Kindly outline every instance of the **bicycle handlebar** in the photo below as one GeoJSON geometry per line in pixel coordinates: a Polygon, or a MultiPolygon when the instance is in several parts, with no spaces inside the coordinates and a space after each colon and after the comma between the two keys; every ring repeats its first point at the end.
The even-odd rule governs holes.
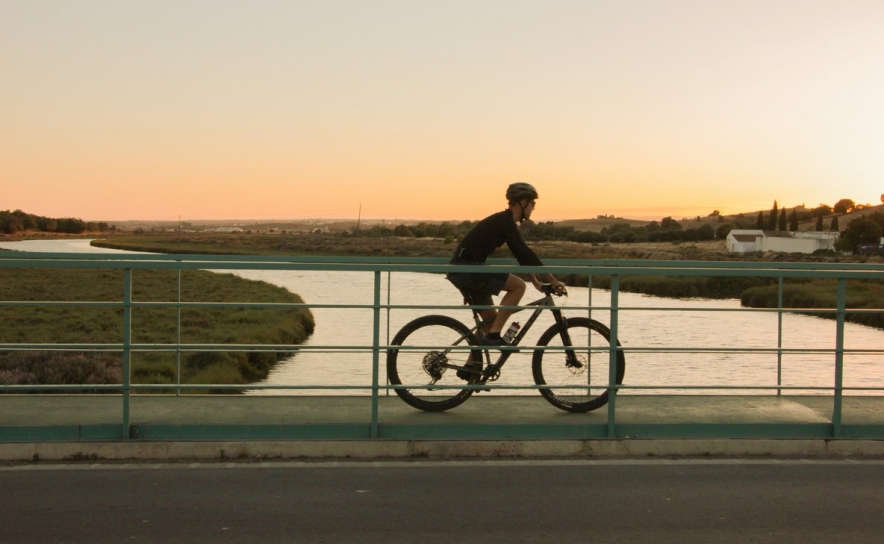
{"type": "Polygon", "coordinates": [[[563,285],[560,290],[559,290],[550,283],[541,283],[541,292],[547,295],[553,295],[561,297],[567,295],[567,291],[563,285]]]}

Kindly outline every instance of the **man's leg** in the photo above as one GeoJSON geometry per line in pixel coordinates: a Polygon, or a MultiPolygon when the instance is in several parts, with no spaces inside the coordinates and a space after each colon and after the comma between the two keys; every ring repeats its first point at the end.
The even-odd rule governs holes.
{"type": "MultiPolygon", "coordinates": [[[[500,304],[503,306],[514,306],[518,305],[526,291],[526,283],[520,278],[512,274],[510,274],[502,290],[506,293],[501,300],[500,304]]],[[[497,311],[497,315],[493,323],[487,332],[494,333],[500,333],[509,318],[516,310],[502,308],[497,311]]]]}
{"type": "Polygon", "coordinates": [[[482,319],[482,324],[483,330],[485,334],[489,333],[496,319],[497,315],[497,311],[493,309],[488,309],[484,310],[480,310],[479,314],[482,319]]]}

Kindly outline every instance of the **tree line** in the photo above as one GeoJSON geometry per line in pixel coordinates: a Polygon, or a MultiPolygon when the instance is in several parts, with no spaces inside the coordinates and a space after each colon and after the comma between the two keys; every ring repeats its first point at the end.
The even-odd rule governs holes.
{"type": "MultiPolygon", "coordinates": [[[[778,211],[776,200],[766,221],[763,212],[759,212],[755,225],[755,229],[787,231],[787,224],[789,231],[798,231],[798,222],[816,218],[814,230],[818,232],[826,230],[824,224],[824,217],[832,216],[827,231],[839,233],[839,237],[835,244],[835,248],[840,251],[854,252],[861,246],[878,246],[884,231],[884,214],[877,211],[870,214],[866,213],[851,220],[847,227],[842,230],[839,224],[839,215],[867,208],[868,206],[857,205],[852,199],[841,199],[832,207],[822,204],[818,207],[799,215],[794,208],[787,218],[786,208],[778,211]]],[[[882,202],[884,204],[884,195],[881,196],[882,202]]]]}
{"type": "Polygon", "coordinates": [[[88,222],[75,218],[52,218],[29,214],[20,210],[10,211],[0,211],[0,232],[7,234],[13,234],[29,230],[51,233],[78,234],[85,232],[106,232],[115,230],[115,226],[111,226],[104,222],[88,222]]]}
{"type": "MultiPolygon", "coordinates": [[[[717,235],[716,230],[709,223],[696,227],[685,228],[671,217],[665,217],[660,222],[654,221],[641,226],[632,226],[626,222],[614,224],[604,228],[599,232],[578,230],[571,226],[563,226],[551,221],[543,222],[524,221],[519,228],[527,241],[569,241],[583,243],[629,243],[645,241],[657,242],[674,241],[690,241],[713,240],[717,235]]],[[[382,225],[376,225],[359,231],[358,236],[381,237],[389,236],[444,239],[450,241],[458,240],[472,229],[477,222],[465,221],[459,223],[449,222],[435,223],[422,222],[415,225],[400,225],[393,227],[382,225]]],[[[726,237],[727,231],[722,235],[726,237]]]]}
{"type": "MultiPolygon", "coordinates": [[[[800,223],[815,220],[815,231],[839,232],[838,215],[864,208],[850,199],[841,199],[833,206],[823,204],[811,209],[800,207],[789,210],[779,207],[776,201],[768,214],[761,210],[755,219],[739,214],[727,220],[717,210],[708,215],[720,224],[715,227],[707,222],[695,227],[687,226],[669,216],[643,225],[632,225],[625,220],[602,228],[600,232],[578,230],[571,226],[563,226],[551,221],[543,222],[524,221],[519,228],[527,241],[566,241],[582,243],[612,243],[679,242],[725,240],[732,229],[755,229],[775,231],[797,231],[800,223]],[[829,224],[825,226],[824,219],[831,216],[829,224]]],[[[413,225],[402,224],[395,226],[378,225],[359,231],[358,236],[382,237],[389,236],[444,239],[450,242],[458,240],[468,232],[477,222],[463,221],[435,223],[423,222],[413,225]]],[[[841,233],[837,249],[847,251],[853,250],[862,243],[877,243],[884,228],[884,215],[876,212],[853,220],[841,233]]],[[[703,221],[698,215],[697,222],[703,221]]]]}

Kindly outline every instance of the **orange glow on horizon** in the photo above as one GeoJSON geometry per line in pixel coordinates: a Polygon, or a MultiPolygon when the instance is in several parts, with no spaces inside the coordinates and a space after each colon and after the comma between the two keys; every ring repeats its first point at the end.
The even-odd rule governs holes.
{"type": "Polygon", "coordinates": [[[476,220],[504,207],[504,188],[513,181],[530,181],[540,190],[536,221],[593,218],[601,214],[644,219],[677,218],[768,210],[775,199],[782,206],[833,204],[843,197],[875,205],[884,191],[884,32],[884,3],[863,0],[741,3],[543,2],[405,3],[382,0],[340,11],[322,2],[280,4],[263,10],[247,4],[224,5],[208,13],[201,3],[85,5],[49,0],[50,7],[25,3],[0,5],[0,51],[9,77],[0,89],[0,209],[19,209],[38,215],[112,221],[147,220],[356,218],[400,220],[476,220]]]}

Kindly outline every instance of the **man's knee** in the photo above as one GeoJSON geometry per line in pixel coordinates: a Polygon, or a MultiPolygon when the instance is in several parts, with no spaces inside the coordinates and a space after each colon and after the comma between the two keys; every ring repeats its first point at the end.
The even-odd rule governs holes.
{"type": "Polygon", "coordinates": [[[504,289],[508,292],[516,294],[524,294],[526,290],[526,282],[517,276],[511,274],[508,279],[504,287],[504,289]]]}

